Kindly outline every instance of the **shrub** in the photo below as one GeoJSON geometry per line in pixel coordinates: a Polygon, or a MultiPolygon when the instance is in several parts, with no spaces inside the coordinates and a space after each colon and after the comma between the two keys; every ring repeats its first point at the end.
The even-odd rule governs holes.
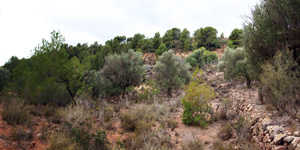
{"type": "Polygon", "coordinates": [[[243,48],[239,48],[241,47],[235,49],[227,48],[226,48],[218,64],[218,68],[220,71],[224,71],[224,78],[227,79],[236,78],[240,77],[245,78],[247,82],[247,86],[250,87],[251,81],[253,77],[251,76],[253,73],[252,67],[249,61],[246,53],[243,48]]]}
{"type": "Polygon", "coordinates": [[[88,119],[83,122],[80,123],[79,126],[72,128],[72,135],[75,141],[84,149],[90,150],[88,149],[95,150],[99,149],[104,150],[108,150],[110,144],[107,138],[106,132],[101,130],[96,131],[96,133],[95,133],[92,131],[90,131],[92,127],[92,121],[88,119]]]}
{"type": "Polygon", "coordinates": [[[147,122],[151,122],[151,123],[153,126],[153,122],[152,122],[155,118],[154,117],[154,112],[152,111],[156,111],[157,108],[153,107],[155,105],[148,105],[148,107],[145,105],[141,105],[143,104],[139,105],[138,105],[125,112],[120,116],[121,122],[121,127],[128,131],[134,131],[139,127],[137,126],[143,124],[139,121],[147,122]]]}
{"type": "Polygon", "coordinates": [[[73,150],[76,148],[76,144],[77,143],[73,142],[72,138],[68,136],[68,133],[58,132],[53,132],[48,139],[48,141],[49,147],[48,145],[47,150],[73,150]]]}
{"type": "Polygon", "coordinates": [[[212,51],[205,50],[203,54],[204,61],[207,63],[209,63],[218,61],[218,57],[216,53],[214,52],[210,52],[212,51]]]}
{"type": "Polygon", "coordinates": [[[263,88],[263,94],[267,102],[274,105],[278,109],[282,112],[287,112],[291,114],[294,118],[300,109],[300,98],[299,100],[300,82],[299,75],[300,69],[298,64],[293,58],[293,51],[288,51],[285,53],[279,53],[275,56],[273,60],[263,65],[263,72],[260,77],[263,88]]]}
{"type": "Polygon", "coordinates": [[[27,131],[21,128],[16,129],[12,130],[11,131],[10,135],[13,140],[18,141],[31,141],[33,139],[33,135],[34,135],[33,131],[29,129],[27,131]]]}
{"type": "Polygon", "coordinates": [[[204,127],[206,126],[208,121],[209,121],[209,112],[211,112],[211,105],[210,100],[214,98],[216,96],[215,95],[212,89],[204,83],[200,83],[204,81],[203,80],[201,76],[202,75],[202,71],[201,71],[197,68],[193,74],[193,76],[192,80],[187,86],[185,91],[186,95],[182,98],[182,105],[184,109],[182,116],[181,115],[183,122],[187,125],[201,125],[199,126],[204,127]],[[200,74],[200,77],[198,77],[198,74],[200,74]]]}
{"type": "Polygon", "coordinates": [[[30,125],[31,123],[32,116],[24,109],[23,108],[23,101],[19,99],[11,99],[11,101],[6,102],[4,106],[4,109],[2,113],[3,120],[7,121],[8,124],[25,124],[30,125]]]}
{"type": "Polygon", "coordinates": [[[233,130],[230,123],[229,122],[225,124],[222,128],[218,135],[220,136],[218,137],[224,141],[227,140],[231,138],[233,134],[233,130]]]}
{"type": "Polygon", "coordinates": [[[182,150],[203,150],[203,146],[201,141],[198,137],[197,139],[193,138],[191,139],[189,139],[185,141],[181,144],[182,148],[182,150]]]}
{"type": "Polygon", "coordinates": [[[198,67],[200,68],[204,66],[205,65],[205,61],[203,57],[204,50],[202,49],[196,49],[198,50],[194,50],[194,52],[186,58],[186,61],[194,68],[198,67]]]}
{"type": "Polygon", "coordinates": [[[162,128],[158,128],[150,132],[144,132],[143,134],[137,135],[132,135],[128,137],[124,140],[124,147],[127,149],[135,149],[150,150],[148,149],[158,150],[162,149],[166,150],[170,149],[170,150],[175,148],[173,143],[171,142],[171,138],[169,134],[167,134],[167,131],[162,128]]]}
{"type": "Polygon", "coordinates": [[[145,101],[153,100],[154,96],[159,94],[160,92],[160,91],[157,86],[157,85],[154,81],[150,80],[151,81],[147,81],[145,85],[146,85],[143,92],[141,92],[138,96],[138,100],[140,101],[142,101],[147,100],[145,101]]]}
{"type": "Polygon", "coordinates": [[[166,89],[167,91],[167,95],[172,98],[172,90],[181,88],[182,86],[190,80],[190,75],[189,71],[188,71],[190,67],[186,62],[175,55],[174,55],[172,50],[168,51],[163,53],[163,55],[158,58],[158,60],[154,66],[155,77],[155,81],[156,81],[158,85],[160,85],[162,89],[166,89]]]}
{"type": "Polygon", "coordinates": [[[124,98],[125,93],[127,88],[131,86],[136,86],[141,83],[144,77],[145,71],[144,64],[143,66],[142,54],[138,52],[134,52],[134,50],[130,49],[127,53],[115,54],[105,57],[105,62],[104,66],[101,71],[101,75],[109,80],[114,87],[119,87],[122,91],[122,97],[124,98]]]}
{"type": "Polygon", "coordinates": [[[111,120],[114,116],[114,108],[112,107],[106,107],[104,111],[104,121],[106,122],[110,122],[111,120]]]}
{"type": "Polygon", "coordinates": [[[165,44],[163,43],[162,43],[155,52],[155,55],[158,56],[162,55],[166,50],[167,52],[167,48],[165,44]]]}
{"type": "Polygon", "coordinates": [[[0,93],[2,90],[7,84],[10,80],[11,79],[11,75],[9,71],[10,70],[5,69],[7,68],[0,67],[0,93]]]}

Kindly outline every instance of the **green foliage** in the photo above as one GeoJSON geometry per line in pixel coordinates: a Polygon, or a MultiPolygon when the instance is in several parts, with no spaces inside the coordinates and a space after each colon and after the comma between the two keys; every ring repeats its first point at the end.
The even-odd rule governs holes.
{"type": "Polygon", "coordinates": [[[162,39],[163,39],[163,43],[165,44],[168,49],[170,49],[174,47],[174,41],[173,37],[172,30],[167,30],[162,39]]]}
{"type": "Polygon", "coordinates": [[[182,121],[187,125],[198,125],[202,127],[206,127],[206,126],[209,121],[209,114],[211,111],[211,105],[210,100],[212,100],[215,96],[213,89],[212,89],[204,83],[202,83],[203,81],[202,76],[201,78],[202,72],[198,68],[194,71],[192,81],[188,84],[185,91],[186,95],[182,98],[182,105],[184,109],[182,116],[182,121]],[[199,76],[198,74],[200,74],[200,78],[199,76]]]}
{"type": "Polygon", "coordinates": [[[143,54],[142,48],[141,50],[139,47],[139,50],[138,48],[136,52],[138,52],[142,54],[143,54]]]}
{"type": "Polygon", "coordinates": [[[196,49],[198,50],[194,50],[194,52],[186,58],[186,61],[194,68],[200,67],[200,68],[204,66],[205,65],[205,61],[203,57],[203,54],[205,50],[201,49],[196,49]]]}
{"type": "MultiPolygon", "coordinates": [[[[293,50],[294,57],[295,61],[300,55],[300,32],[299,27],[300,5],[300,1],[296,0],[286,1],[263,1],[259,4],[256,5],[253,9],[251,16],[247,17],[251,19],[246,21],[244,27],[243,44],[249,56],[249,58],[256,70],[254,71],[258,74],[262,73],[261,65],[265,63],[265,61],[271,60],[276,54],[278,50],[279,51],[293,50]]],[[[299,60],[296,61],[300,64],[299,60]]]]}
{"type": "Polygon", "coordinates": [[[210,52],[212,51],[205,50],[203,54],[204,61],[207,63],[209,63],[213,62],[218,61],[218,57],[216,53],[214,52],[210,52]]]}
{"type": "Polygon", "coordinates": [[[229,47],[234,49],[240,46],[241,46],[241,38],[243,37],[241,37],[243,33],[243,30],[241,29],[235,28],[231,33],[229,37],[230,42],[229,42],[227,46],[229,46],[229,47]]]}
{"type": "Polygon", "coordinates": [[[192,51],[193,48],[191,43],[191,39],[186,39],[184,43],[184,49],[182,50],[187,51],[192,51]]]}
{"type": "Polygon", "coordinates": [[[145,70],[143,65],[142,54],[138,52],[134,52],[134,50],[129,50],[128,53],[115,54],[107,56],[105,59],[105,63],[103,68],[101,71],[101,75],[110,81],[112,85],[116,87],[117,86],[122,90],[123,98],[124,96],[127,88],[131,86],[136,86],[141,83],[141,82],[144,77],[145,70]]]}
{"type": "Polygon", "coordinates": [[[157,48],[161,45],[162,41],[162,38],[160,37],[160,33],[158,32],[156,32],[153,39],[153,47],[152,45],[153,49],[159,49],[157,48]]]}
{"type": "Polygon", "coordinates": [[[97,52],[95,58],[93,60],[92,64],[92,68],[96,70],[97,71],[98,71],[103,67],[104,63],[104,57],[103,57],[101,52],[97,52]]]}
{"type": "Polygon", "coordinates": [[[203,47],[199,48],[201,49],[194,50],[194,52],[186,58],[186,61],[194,68],[198,68],[196,67],[200,68],[202,67],[207,63],[209,63],[214,62],[218,60],[218,57],[216,53],[215,52],[211,52],[207,50],[203,47]]]}
{"type": "MultiPolygon", "coordinates": [[[[5,63],[3,67],[9,70],[10,74],[12,75],[14,68],[16,68],[18,66],[19,62],[19,61],[18,57],[14,56],[13,56],[8,60],[9,61],[5,63]]],[[[11,75],[10,81],[12,81],[12,77],[11,75]]],[[[0,90],[1,92],[1,87],[0,90]]]]}
{"type": "Polygon", "coordinates": [[[288,112],[294,117],[300,109],[300,105],[298,96],[300,87],[300,81],[299,77],[300,67],[294,59],[292,51],[287,51],[284,53],[279,53],[269,62],[262,66],[263,71],[260,77],[261,82],[263,87],[263,94],[266,101],[272,104],[282,112],[288,112]]]}
{"type": "Polygon", "coordinates": [[[138,100],[141,101],[146,101],[153,100],[154,96],[159,94],[160,92],[161,91],[157,88],[157,84],[154,81],[150,80],[151,81],[147,81],[145,85],[147,86],[145,87],[143,92],[138,95],[138,100]]]}
{"type": "Polygon", "coordinates": [[[208,27],[197,29],[194,34],[195,40],[198,44],[198,48],[203,46],[204,47],[209,50],[210,50],[221,47],[220,46],[219,42],[218,44],[217,35],[217,30],[215,28],[208,26],[208,27]]]}
{"type": "Polygon", "coordinates": [[[156,48],[155,54],[156,56],[160,56],[161,55],[166,51],[167,51],[167,48],[165,44],[163,42],[158,48],[157,50],[156,48]]]}
{"type": "Polygon", "coordinates": [[[0,93],[6,85],[7,85],[11,78],[11,75],[8,69],[1,67],[0,68],[0,93]]]}
{"type": "Polygon", "coordinates": [[[239,48],[234,49],[228,48],[226,48],[218,64],[218,69],[222,71],[224,71],[224,77],[227,79],[242,77],[246,79],[248,87],[250,87],[250,85],[252,78],[252,71],[253,73],[252,67],[247,56],[247,54],[243,48],[239,47],[239,48]]]}
{"type": "Polygon", "coordinates": [[[163,53],[158,59],[158,60],[154,66],[155,78],[155,80],[159,86],[161,86],[162,89],[166,89],[167,91],[167,95],[172,98],[172,90],[181,88],[182,86],[190,80],[190,75],[189,71],[188,71],[190,67],[186,62],[175,55],[174,55],[172,49],[168,51],[163,53]]]}
{"type": "Polygon", "coordinates": [[[181,31],[179,28],[172,28],[171,31],[172,29],[172,34],[173,40],[179,40],[180,35],[181,31]]]}
{"type": "Polygon", "coordinates": [[[9,101],[5,102],[4,107],[4,109],[2,113],[3,120],[7,121],[8,124],[13,124],[11,125],[20,124],[25,124],[29,126],[31,123],[32,116],[24,109],[23,108],[23,104],[24,104],[22,100],[18,99],[12,99],[9,101]]]}
{"type": "Polygon", "coordinates": [[[142,43],[145,37],[145,35],[138,33],[139,34],[135,34],[133,38],[130,40],[132,50],[133,49],[141,48],[142,43]]]}
{"type": "Polygon", "coordinates": [[[86,120],[86,121],[80,123],[79,126],[73,128],[72,131],[72,135],[76,143],[77,143],[85,150],[95,150],[99,149],[104,150],[108,150],[110,144],[107,138],[106,132],[101,130],[96,131],[96,133],[91,132],[90,129],[92,128],[92,124],[90,120],[86,120]]]}
{"type": "MultiPolygon", "coordinates": [[[[185,28],[181,33],[179,38],[180,42],[179,48],[180,47],[182,49],[186,48],[185,47],[186,43],[185,45],[186,41],[190,38],[190,32],[185,28]]],[[[187,50],[189,49],[184,49],[186,50],[187,50]]]]}

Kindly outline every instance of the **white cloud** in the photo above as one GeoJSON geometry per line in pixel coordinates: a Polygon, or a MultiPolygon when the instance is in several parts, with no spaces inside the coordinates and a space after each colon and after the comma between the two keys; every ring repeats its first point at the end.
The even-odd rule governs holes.
{"type": "Polygon", "coordinates": [[[67,43],[74,45],[78,43],[87,43],[91,44],[95,41],[104,44],[106,40],[111,39],[118,35],[123,35],[130,37],[136,33],[140,33],[144,34],[148,37],[153,37],[158,30],[162,36],[166,30],[176,27],[181,29],[186,28],[192,33],[200,27],[211,26],[217,29],[219,33],[224,32],[225,36],[229,36],[230,32],[235,28],[241,28],[243,20],[241,16],[250,14],[250,8],[260,0],[212,0],[208,1],[200,0],[147,0],[143,1],[137,0],[60,0],[45,1],[31,0],[23,1],[5,0],[0,2],[0,65],[2,65],[12,56],[16,56],[20,58],[30,56],[30,51],[40,43],[43,38],[50,39],[50,31],[59,29],[66,38],[67,43]]]}

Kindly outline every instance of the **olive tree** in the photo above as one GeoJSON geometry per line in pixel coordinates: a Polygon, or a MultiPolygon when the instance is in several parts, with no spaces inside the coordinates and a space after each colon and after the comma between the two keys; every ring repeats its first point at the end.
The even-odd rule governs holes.
{"type": "Polygon", "coordinates": [[[101,69],[101,74],[102,76],[110,81],[112,85],[118,86],[121,89],[122,93],[122,97],[124,97],[127,88],[131,86],[136,86],[141,82],[144,77],[145,69],[144,64],[143,66],[142,54],[138,52],[134,52],[134,51],[135,50],[131,49],[126,53],[125,53],[109,55],[105,58],[105,63],[102,70],[101,69]]]}
{"type": "Polygon", "coordinates": [[[253,74],[252,71],[252,67],[247,56],[247,54],[244,49],[244,48],[239,47],[235,49],[227,48],[226,48],[222,57],[221,58],[219,63],[218,64],[218,68],[220,71],[224,71],[224,77],[227,79],[241,77],[245,78],[247,82],[247,86],[250,87],[251,82],[252,78],[251,74],[253,74]]]}
{"type": "Polygon", "coordinates": [[[189,72],[190,66],[190,65],[186,63],[183,59],[181,59],[175,55],[174,54],[172,50],[171,50],[164,52],[158,59],[158,60],[154,66],[155,78],[156,82],[162,87],[160,88],[167,90],[167,95],[172,98],[172,90],[181,88],[182,86],[190,80],[191,76],[189,72]]]}

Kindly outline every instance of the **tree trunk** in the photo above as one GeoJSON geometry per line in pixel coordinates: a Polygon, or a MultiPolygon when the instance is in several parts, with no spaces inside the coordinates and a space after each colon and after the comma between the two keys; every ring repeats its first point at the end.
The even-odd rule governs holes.
{"type": "Polygon", "coordinates": [[[251,88],[251,80],[249,79],[247,79],[247,87],[250,88],[251,88]]]}
{"type": "Polygon", "coordinates": [[[170,97],[172,97],[172,88],[168,88],[167,92],[167,96],[170,97]]]}
{"type": "Polygon", "coordinates": [[[263,100],[262,88],[260,88],[258,92],[258,100],[263,104],[264,103],[263,100]]]}

